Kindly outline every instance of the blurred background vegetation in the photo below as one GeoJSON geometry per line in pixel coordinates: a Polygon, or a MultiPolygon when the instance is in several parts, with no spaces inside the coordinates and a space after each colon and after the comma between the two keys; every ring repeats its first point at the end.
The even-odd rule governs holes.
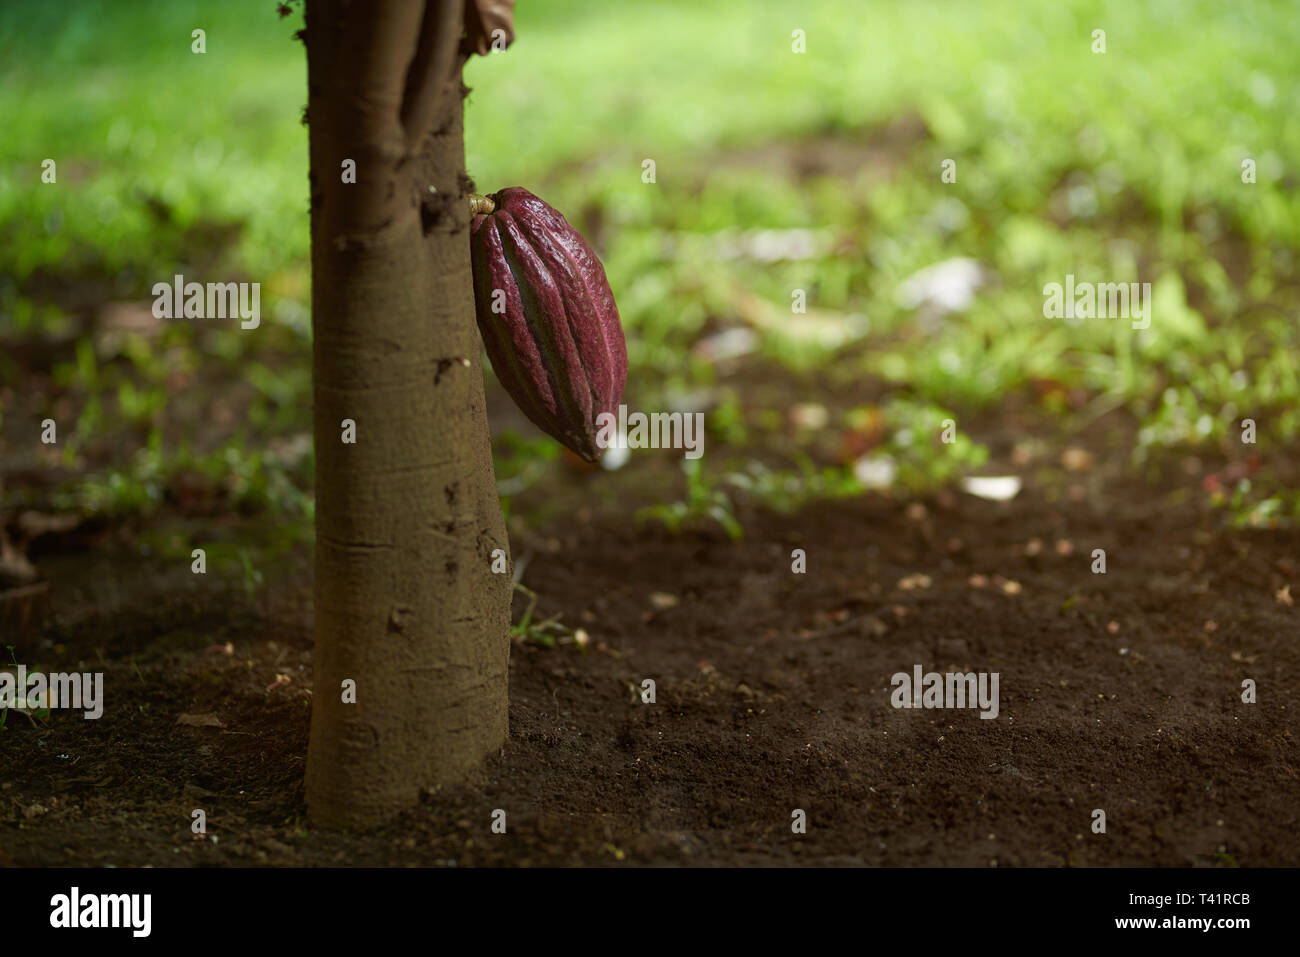
{"type": "MultiPolygon", "coordinates": [[[[1298,348],[1300,17],[1291,1],[1097,0],[865,3],[860,0],[693,0],[689,2],[520,2],[515,46],[467,66],[467,163],[481,191],[524,184],[565,213],[602,254],[628,335],[631,409],[706,410],[707,455],[683,470],[680,452],[634,452],[620,470],[584,474],[514,411],[489,379],[499,480],[508,511],[540,520],[566,504],[564,488],[676,528],[696,521],[742,535],[738,507],[792,507],[812,496],[929,493],[973,472],[1015,473],[1057,495],[1050,475],[1110,460],[1180,496],[1205,494],[1238,523],[1286,523],[1299,514],[1289,450],[1300,427],[1298,348]],[[1143,332],[1116,318],[1069,323],[1043,318],[1043,287],[1070,274],[1096,282],[1151,282],[1154,320],[1143,332]],[[1258,421],[1259,445],[1241,445],[1241,418],[1258,421]],[[958,443],[937,441],[944,419],[958,423],[958,443]],[[792,313],[793,291],[807,292],[807,314],[792,313]],[[792,30],[805,31],[807,53],[792,53],[792,30]],[[1106,30],[1106,53],[1092,53],[1094,29],[1106,30]],[[656,161],[656,183],[642,183],[643,160],[656,161]],[[1242,183],[1245,159],[1256,163],[1256,183],[1242,183]],[[939,178],[951,158],[957,182],[939,178]]],[[[270,515],[263,528],[287,545],[311,538],[310,293],[304,48],[291,37],[301,26],[301,5],[282,18],[273,0],[56,4],[6,0],[0,17],[0,471],[5,507],[137,521],[159,513],[270,515]],[[261,282],[263,324],[154,320],[150,287],[179,273],[203,281],[261,282]],[[61,425],[58,446],[41,446],[35,424],[50,416],[61,425]],[[58,184],[40,183],[42,159],[57,160],[58,184]],[[206,55],[190,53],[194,28],[206,30],[206,55]]],[[[185,552],[186,538],[169,532],[156,549],[185,552]]]]}

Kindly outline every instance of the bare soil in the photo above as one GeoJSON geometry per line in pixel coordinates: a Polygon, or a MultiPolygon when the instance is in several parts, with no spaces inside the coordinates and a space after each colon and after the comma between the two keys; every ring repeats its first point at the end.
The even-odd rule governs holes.
{"type": "MultiPolygon", "coordinates": [[[[675,537],[615,506],[575,506],[540,532],[515,529],[515,559],[529,555],[523,581],[540,595],[538,610],[588,634],[588,645],[517,643],[511,658],[510,744],[472,787],[422,796],[418,807],[383,829],[336,833],[309,827],[302,788],[311,686],[310,556],[299,551],[275,568],[258,594],[141,556],[125,532],[86,550],[37,555],[49,588],[20,618],[12,602],[3,628],[20,661],[49,670],[104,670],[109,706],[96,722],[63,711],[47,721],[11,712],[0,738],[0,863],[11,865],[704,865],[1245,866],[1300,864],[1300,760],[1296,740],[1300,649],[1288,585],[1297,581],[1297,533],[1234,529],[1196,499],[1101,468],[1056,484],[1032,482],[1009,504],[949,492],[912,503],[879,496],[816,504],[790,516],[746,510],[742,542],[703,529],[675,537]],[[998,672],[1001,713],[983,721],[976,710],[893,709],[890,676],[924,670],[998,672]],[[190,833],[193,809],[206,811],[207,836],[190,833]],[[213,716],[219,727],[179,724],[180,715],[213,716]],[[1107,574],[1091,571],[1093,548],[1106,549],[1107,574]],[[491,833],[493,810],[506,810],[507,834],[491,833]],[[806,811],[807,834],[791,833],[793,810],[806,811]],[[792,573],[791,552],[807,551],[807,573],[792,573]],[[1241,701],[1245,678],[1257,682],[1258,704],[1241,701]],[[656,682],[655,704],[640,698],[644,679],[656,682]],[[1105,811],[1106,833],[1093,833],[1094,809],[1105,811]]],[[[609,475],[575,476],[574,500],[593,499],[609,475]]]]}

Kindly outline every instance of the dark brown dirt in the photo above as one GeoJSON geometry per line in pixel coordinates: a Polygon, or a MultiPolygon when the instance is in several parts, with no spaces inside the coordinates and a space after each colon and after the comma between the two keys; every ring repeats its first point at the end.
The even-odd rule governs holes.
{"type": "Polygon", "coordinates": [[[516,557],[531,552],[524,579],[541,597],[538,609],[590,634],[588,646],[517,644],[511,660],[511,740],[477,786],[423,798],[418,808],[383,830],[341,834],[308,828],[302,789],[311,682],[308,562],[303,554],[271,576],[256,602],[234,587],[109,551],[44,560],[51,586],[36,633],[15,640],[18,660],[49,670],[104,670],[109,704],[99,722],[63,713],[44,723],[11,712],[0,738],[0,863],[23,865],[545,865],[550,864],[1297,865],[1300,815],[1296,615],[1285,586],[1298,580],[1296,532],[1229,530],[1217,512],[1119,476],[1028,489],[1007,505],[949,493],[911,504],[873,496],[812,506],[793,516],[746,512],[742,543],[702,531],[678,537],[600,507],[515,542],[516,557]],[[999,672],[1001,714],[983,721],[974,710],[894,710],[889,678],[918,664],[926,670],[999,672]],[[224,727],[178,726],[179,714],[214,714],[224,727]],[[192,809],[207,812],[207,839],[190,834],[192,809]],[[1108,574],[1091,573],[1092,548],[1106,549],[1108,574]],[[791,573],[792,549],[807,550],[807,574],[791,573]],[[643,704],[638,693],[645,678],[656,681],[656,704],[643,704]],[[1244,678],[1257,682],[1259,704],[1240,701],[1244,678]],[[792,810],[807,812],[807,835],[791,833],[792,810]],[[506,810],[508,833],[492,834],[492,811],[506,810]],[[1094,808],[1106,811],[1107,833],[1091,832],[1094,808]]]}

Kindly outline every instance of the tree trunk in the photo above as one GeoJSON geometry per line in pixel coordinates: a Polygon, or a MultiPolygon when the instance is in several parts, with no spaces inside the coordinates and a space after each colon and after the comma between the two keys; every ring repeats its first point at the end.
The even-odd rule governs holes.
{"type": "Polygon", "coordinates": [[[421,791],[463,781],[506,740],[511,575],[491,573],[492,551],[509,548],[495,488],[473,303],[468,235],[470,182],[465,176],[460,71],[461,6],[456,2],[308,0],[306,26],[309,97],[316,513],[314,694],[306,782],[310,819],[324,825],[375,823],[417,803],[421,791]],[[355,183],[344,183],[344,160],[355,160],[355,183]],[[344,420],[355,421],[355,444],[344,443],[344,420]],[[346,680],[355,680],[355,704],[343,701],[346,680]]]}

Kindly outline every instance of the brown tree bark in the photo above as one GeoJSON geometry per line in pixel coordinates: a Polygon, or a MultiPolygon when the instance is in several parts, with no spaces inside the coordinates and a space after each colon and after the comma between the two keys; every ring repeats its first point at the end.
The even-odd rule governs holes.
{"type": "Polygon", "coordinates": [[[314,432],[316,453],[315,682],[306,782],[310,817],[320,825],[375,823],[417,803],[420,791],[462,781],[505,742],[511,576],[491,573],[491,551],[509,548],[495,487],[473,305],[468,234],[470,185],[464,169],[460,43],[462,4],[446,0],[309,0],[306,9],[310,131],[314,432]],[[344,419],[355,421],[355,445],[342,442],[344,419]],[[343,183],[343,162],[356,161],[355,184],[343,183]],[[356,681],[356,704],[343,703],[343,684],[356,681]]]}

